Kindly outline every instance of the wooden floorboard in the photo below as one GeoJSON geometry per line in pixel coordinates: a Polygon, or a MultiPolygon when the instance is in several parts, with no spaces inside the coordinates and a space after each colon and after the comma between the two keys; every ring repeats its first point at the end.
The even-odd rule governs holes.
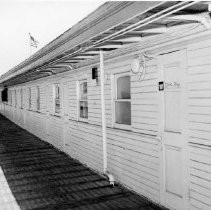
{"type": "Polygon", "coordinates": [[[105,209],[158,210],[165,209],[157,206],[145,199],[119,185],[114,187],[110,186],[108,181],[101,176],[73,159],[64,153],[56,149],[48,143],[41,140],[13,123],[0,114],[0,166],[3,173],[0,175],[0,183],[7,182],[11,192],[15,199],[7,199],[6,196],[10,196],[8,190],[4,192],[5,199],[0,199],[0,210],[9,210],[18,209],[14,202],[16,202],[21,210],[58,210],[77,209],[86,210],[105,209]],[[1,179],[3,175],[6,179],[1,179]]]}

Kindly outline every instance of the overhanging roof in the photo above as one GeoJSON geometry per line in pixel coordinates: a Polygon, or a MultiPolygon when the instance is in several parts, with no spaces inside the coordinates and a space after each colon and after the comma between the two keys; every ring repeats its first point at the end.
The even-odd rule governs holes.
{"type": "Polygon", "coordinates": [[[32,56],[0,77],[0,83],[6,85],[12,85],[32,80],[73,69],[79,63],[85,60],[94,58],[98,55],[98,51],[101,50],[109,51],[124,47],[133,43],[139,42],[147,36],[154,36],[161,33],[165,33],[168,29],[182,24],[186,24],[196,22],[200,22],[208,28],[210,27],[210,19],[208,15],[208,7],[207,3],[193,2],[194,1],[184,2],[179,1],[169,2],[145,2],[107,2],[91,14],[63,34],[40,50],[32,56]]]}

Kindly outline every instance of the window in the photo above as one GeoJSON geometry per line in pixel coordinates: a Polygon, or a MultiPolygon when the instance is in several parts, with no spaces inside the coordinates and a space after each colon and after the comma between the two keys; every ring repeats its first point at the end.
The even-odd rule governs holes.
{"type": "Polygon", "coordinates": [[[17,91],[15,89],[14,91],[15,102],[15,106],[17,106],[17,91]]]}
{"type": "Polygon", "coordinates": [[[11,105],[12,103],[11,90],[9,90],[8,93],[8,104],[11,105]]]}
{"type": "Polygon", "coordinates": [[[31,88],[28,88],[28,97],[29,109],[31,109],[31,104],[32,106],[31,101],[31,88]]]}
{"type": "Polygon", "coordinates": [[[10,105],[12,105],[13,101],[12,94],[12,90],[10,90],[10,101],[11,99],[10,105]]]}
{"type": "Polygon", "coordinates": [[[37,93],[36,91],[37,95],[36,94],[37,97],[37,109],[39,112],[40,108],[40,89],[38,85],[37,88],[37,93]]]}
{"type": "Polygon", "coordinates": [[[115,126],[122,128],[129,128],[129,127],[131,124],[131,98],[130,77],[129,73],[125,73],[123,74],[119,74],[115,76],[115,88],[114,107],[114,122],[115,126]]]}
{"type": "Polygon", "coordinates": [[[88,105],[87,90],[87,81],[85,80],[81,81],[79,83],[79,118],[84,119],[88,119],[88,105]]]}
{"type": "Polygon", "coordinates": [[[57,83],[54,87],[54,99],[55,109],[55,113],[59,114],[60,112],[60,100],[61,96],[59,83],[58,85],[57,83]]]}
{"type": "Polygon", "coordinates": [[[23,108],[23,89],[20,89],[20,93],[21,101],[20,108],[23,108]]]}

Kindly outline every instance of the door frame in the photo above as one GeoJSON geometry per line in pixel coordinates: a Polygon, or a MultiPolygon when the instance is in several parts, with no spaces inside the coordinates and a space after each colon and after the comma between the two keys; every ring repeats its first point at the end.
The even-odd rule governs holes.
{"type": "MultiPolygon", "coordinates": [[[[163,52],[159,55],[157,60],[158,76],[157,85],[160,81],[164,81],[164,73],[162,65],[162,61],[161,56],[165,55],[166,54],[172,54],[177,51],[181,51],[182,54],[183,52],[184,58],[184,70],[185,70],[182,74],[183,76],[182,81],[183,85],[182,94],[182,117],[183,115],[182,121],[181,121],[183,125],[182,128],[182,138],[184,142],[183,155],[183,166],[184,170],[183,172],[184,194],[183,192],[184,197],[183,202],[184,200],[184,209],[189,209],[189,175],[190,173],[189,168],[189,163],[190,157],[188,147],[188,121],[187,94],[187,48],[175,48],[170,50],[163,52]]],[[[158,89],[158,106],[159,108],[158,113],[159,111],[158,118],[158,140],[160,144],[159,159],[159,167],[160,199],[160,203],[165,206],[169,208],[170,208],[166,202],[165,199],[165,181],[166,177],[165,170],[165,161],[164,144],[163,140],[164,134],[164,123],[165,118],[164,115],[165,111],[164,102],[164,91],[159,91],[158,89]]]]}

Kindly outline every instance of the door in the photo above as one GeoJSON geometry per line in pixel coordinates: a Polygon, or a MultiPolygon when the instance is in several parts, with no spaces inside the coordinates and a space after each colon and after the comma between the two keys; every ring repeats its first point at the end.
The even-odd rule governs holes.
{"type": "Polygon", "coordinates": [[[160,103],[160,124],[159,128],[161,144],[162,144],[161,151],[161,160],[160,164],[161,168],[161,188],[160,190],[161,200],[163,204],[171,209],[183,210],[186,209],[185,202],[187,194],[186,168],[186,142],[184,134],[184,118],[185,114],[184,95],[184,82],[186,70],[186,50],[181,50],[179,51],[171,52],[167,54],[160,55],[158,60],[159,68],[159,84],[163,85],[164,89],[159,89],[160,103]]]}

